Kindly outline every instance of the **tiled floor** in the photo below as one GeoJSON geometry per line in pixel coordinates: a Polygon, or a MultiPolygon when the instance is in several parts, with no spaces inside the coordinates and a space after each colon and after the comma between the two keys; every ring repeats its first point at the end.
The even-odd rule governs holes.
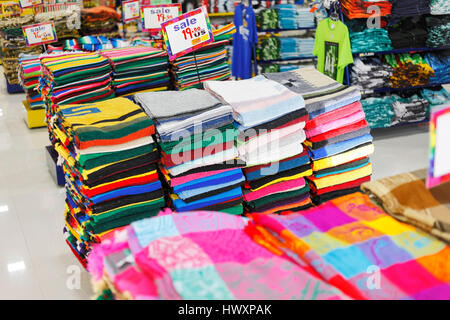
{"type": "MultiPolygon", "coordinates": [[[[88,275],[80,266],[66,245],[62,236],[64,197],[64,190],[55,185],[46,167],[44,146],[48,145],[48,138],[46,128],[29,130],[22,117],[23,108],[20,102],[25,98],[23,94],[7,95],[4,85],[4,79],[0,79],[2,86],[0,86],[0,299],[88,299],[92,295],[88,275]]],[[[374,133],[376,151],[372,158],[374,169],[374,179],[394,174],[426,167],[427,163],[428,133],[425,128],[412,127],[374,133]]]]}

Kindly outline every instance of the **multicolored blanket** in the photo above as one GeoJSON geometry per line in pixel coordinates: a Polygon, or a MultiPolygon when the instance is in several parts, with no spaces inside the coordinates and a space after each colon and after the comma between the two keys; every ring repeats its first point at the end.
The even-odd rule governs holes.
{"type": "Polygon", "coordinates": [[[93,278],[99,293],[109,286],[116,297],[128,299],[309,299],[349,299],[346,295],[329,285],[282,253],[273,254],[247,236],[244,229],[248,222],[246,218],[222,213],[202,211],[175,214],[168,209],[156,217],[134,222],[124,231],[118,232],[113,240],[105,242],[95,247],[89,256],[88,268],[93,278]]]}
{"type": "Polygon", "coordinates": [[[331,201],[307,211],[282,216],[257,214],[252,215],[254,221],[248,226],[247,231],[257,242],[269,248],[274,245],[311,266],[329,283],[355,299],[450,299],[450,247],[428,234],[412,226],[399,222],[385,213],[371,202],[368,196],[360,193],[354,193],[331,201]]]}

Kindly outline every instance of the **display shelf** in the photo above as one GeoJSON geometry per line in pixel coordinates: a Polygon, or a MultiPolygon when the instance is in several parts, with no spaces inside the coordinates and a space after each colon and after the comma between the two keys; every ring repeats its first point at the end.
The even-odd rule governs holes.
{"type": "Polygon", "coordinates": [[[309,60],[314,60],[318,58],[314,56],[310,56],[308,57],[304,57],[290,58],[282,59],[264,60],[257,60],[258,63],[264,64],[276,62],[291,61],[309,60]]]}
{"type": "Polygon", "coordinates": [[[431,84],[416,86],[407,87],[399,88],[381,88],[365,90],[361,90],[361,94],[364,95],[376,93],[393,92],[405,91],[410,90],[426,88],[441,86],[443,85],[450,84],[450,82],[448,83],[443,83],[431,84]]]}
{"type": "Polygon", "coordinates": [[[392,128],[411,127],[415,126],[420,127],[429,124],[429,119],[424,119],[424,120],[413,122],[408,122],[400,123],[387,127],[381,127],[371,128],[371,131],[377,131],[388,130],[392,128]]]}
{"type": "Polygon", "coordinates": [[[234,16],[234,12],[225,12],[221,13],[208,13],[209,17],[229,17],[234,16]]]}
{"type": "Polygon", "coordinates": [[[444,46],[446,47],[428,48],[430,47],[412,48],[396,49],[384,51],[368,52],[363,52],[353,53],[352,52],[353,56],[362,57],[366,57],[378,55],[393,54],[406,53],[427,52],[436,51],[449,50],[450,46],[444,46]]]}
{"type": "Polygon", "coordinates": [[[315,30],[316,28],[316,26],[312,27],[303,28],[285,29],[271,29],[259,30],[258,28],[258,32],[262,32],[260,33],[267,32],[274,32],[274,33],[286,31],[293,31],[310,30],[315,30]]]}

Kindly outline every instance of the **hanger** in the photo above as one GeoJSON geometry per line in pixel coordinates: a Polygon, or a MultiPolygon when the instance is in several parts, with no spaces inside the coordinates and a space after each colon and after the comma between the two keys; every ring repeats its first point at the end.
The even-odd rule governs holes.
{"type": "Polygon", "coordinates": [[[337,21],[339,20],[339,16],[338,12],[339,8],[339,5],[337,1],[334,1],[331,6],[330,9],[331,9],[331,13],[330,17],[333,21],[337,21]]]}

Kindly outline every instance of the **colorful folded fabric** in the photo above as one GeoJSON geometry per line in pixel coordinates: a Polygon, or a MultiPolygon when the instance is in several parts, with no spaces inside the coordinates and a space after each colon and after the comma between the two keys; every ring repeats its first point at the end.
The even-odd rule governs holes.
{"type": "Polygon", "coordinates": [[[193,88],[182,91],[137,93],[134,98],[155,122],[158,141],[162,156],[161,171],[168,186],[172,206],[179,212],[204,209],[221,211],[237,214],[243,214],[241,186],[245,180],[241,169],[231,166],[227,168],[222,166],[225,162],[232,165],[236,162],[238,153],[235,146],[236,130],[233,124],[232,109],[206,91],[193,88]]]}
{"type": "Polygon", "coordinates": [[[83,265],[94,243],[102,242],[115,229],[120,228],[134,221],[154,215],[166,205],[156,163],[160,159],[156,145],[151,135],[155,133],[154,123],[137,104],[126,98],[117,98],[88,104],[70,105],[52,105],[53,115],[49,124],[50,133],[54,147],[58,154],[66,179],[65,234],[67,243],[83,265]]]}
{"type": "Polygon", "coordinates": [[[435,236],[447,242],[450,242],[450,197],[448,184],[444,184],[428,190],[425,186],[426,169],[414,172],[406,173],[363,184],[361,189],[376,199],[377,203],[381,205],[384,210],[398,220],[411,224],[420,228],[426,232],[435,236]],[[414,197],[410,196],[414,193],[414,197]]]}
{"type": "Polygon", "coordinates": [[[248,80],[220,82],[208,81],[204,84],[207,91],[226,102],[232,107],[238,133],[236,143],[239,156],[246,164],[244,171],[246,181],[243,187],[245,198],[244,206],[247,212],[282,212],[286,210],[300,210],[311,206],[311,201],[307,191],[281,194],[286,185],[291,190],[293,186],[284,182],[300,180],[304,185],[304,177],[312,174],[309,156],[304,150],[302,143],[306,138],[304,130],[308,117],[301,94],[290,90],[278,82],[270,80],[261,75],[248,80]],[[272,200],[256,206],[254,201],[262,198],[272,200]],[[276,193],[281,193],[277,197],[267,198],[267,190],[276,193]]]}
{"type": "Polygon", "coordinates": [[[247,232],[257,241],[269,249],[275,244],[279,250],[283,250],[313,268],[329,283],[354,299],[449,299],[450,289],[448,273],[450,248],[442,242],[418,229],[395,220],[372,203],[368,196],[360,193],[355,193],[332,200],[320,206],[298,214],[282,215],[253,214],[253,228],[246,228],[247,232]]]}
{"type": "Polygon", "coordinates": [[[99,51],[102,56],[108,58],[112,66],[113,71],[112,76],[113,85],[116,95],[122,95],[150,89],[155,90],[163,90],[168,88],[169,84],[168,64],[167,53],[155,48],[154,47],[127,47],[99,51]]]}
{"type": "Polygon", "coordinates": [[[88,267],[96,288],[109,287],[117,299],[278,299],[348,299],[340,291],[330,286],[302,267],[294,263],[280,250],[275,254],[260,246],[244,233],[248,219],[214,212],[189,212],[175,215],[169,210],[165,210],[161,216],[133,223],[127,229],[116,236],[110,243],[97,246],[89,257],[88,267]],[[247,276],[235,278],[243,273],[247,276]],[[182,260],[179,253],[183,252],[182,260]]]}

